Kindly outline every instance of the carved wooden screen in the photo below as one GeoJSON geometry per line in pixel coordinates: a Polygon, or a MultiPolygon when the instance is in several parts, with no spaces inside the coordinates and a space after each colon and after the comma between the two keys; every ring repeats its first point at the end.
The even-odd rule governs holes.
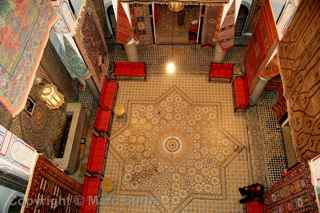
{"type": "Polygon", "coordinates": [[[47,212],[62,213],[75,213],[79,212],[80,207],[81,203],[81,195],[82,185],[73,179],[67,176],[60,170],[56,167],[48,160],[44,156],[40,155],[37,161],[33,174],[28,187],[24,202],[24,211],[22,212],[29,213],[47,212]]]}

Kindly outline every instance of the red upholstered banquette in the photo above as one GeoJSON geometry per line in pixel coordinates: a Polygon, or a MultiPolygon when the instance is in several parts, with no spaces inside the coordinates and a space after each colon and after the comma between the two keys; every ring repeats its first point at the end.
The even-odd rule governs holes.
{"type": "Polygon", "coordinates": [[[136,62],[120,61],[116,61],[118,62],[114,62],[114,71],[113,71],[115,79],[122,79],[137,78],[141,78],[145,80],[146,80],[146,74],[145,63],[143,62],[136,62]]]}
{"type": "Polygon", "coordinates": [[[248,84],[247,77],[245,76],[241,76],[235,78],[232,83],[233,96],[234,100],[234,107],[235,111],[240,110],[245,110],[248,108],[249,104],[249,97],[248,84]]]}
{"type": "Polygon", "coordinates": [[[209,81],[214,81],[227,82],[231,82],[233,75],[233,64],[223,63],[211,63],[209,75],[209,81]]]}

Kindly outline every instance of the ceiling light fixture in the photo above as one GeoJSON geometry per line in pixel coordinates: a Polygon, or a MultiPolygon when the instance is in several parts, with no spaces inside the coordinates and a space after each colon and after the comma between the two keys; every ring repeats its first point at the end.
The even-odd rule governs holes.
{"type": "Polygon", "coordinates": [[[174,63],[173,62],[169,62],[168,64],[167,62],[166,69],[167,73],[170,74],[174,74],[176,69],[176,67],[174,63]]]}
{"type": "Polygon", "coordinates": [[[52,84],[46,84],[43,88],[41,92],[41,97],[44,102],[46,102],[47,107],[50,109],[57,109],[61,107],[64,103],[64,96],[58,91],[56,86],[52,84]]]}
{"type": "Polygon", "coordinates": [[[179,12],[183,10],[184,8],[184,4],[180,2],[170,2],[168,5],[168,7],[170,11],[178,13],[179,12]]]}

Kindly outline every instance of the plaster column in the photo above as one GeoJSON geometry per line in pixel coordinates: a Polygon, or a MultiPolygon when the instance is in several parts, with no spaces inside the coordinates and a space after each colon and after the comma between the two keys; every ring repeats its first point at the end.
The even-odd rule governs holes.
{"type": "Polygon", "coordinates": [[[267,84],[269,80],[269,79],[261,77],[258,77],[257,80],[255,87],[252,92],[250,96],[250,104],[251,106],[255,105],[262,94],[264,90],[264,89],[267,84]]]}
{"type": "Polygon", "coordinates": [[[127,55],[128,59],[128,61],[132,61],[133,62],[138,61],[138,54],[136,41],[133,39],[131,39],[128,43],[124,45],[125,51],[127,55]]]}
{"type": "Polygon", "coordinates": [[[215,50],[214,57],[213,61],[216,63],[221,63],[224,59],[226,52],[226,51],[222,49],[221,45],[217,42],[215,46],[215,50]]]}

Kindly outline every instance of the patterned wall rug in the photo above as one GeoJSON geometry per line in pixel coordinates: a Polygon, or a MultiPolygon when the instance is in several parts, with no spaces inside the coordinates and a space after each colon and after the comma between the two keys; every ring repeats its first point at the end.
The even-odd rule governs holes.
{"type": "Polygon", "coordinates": [[[238,187],[249,183],[251,175],[247,143],[248,142],[245,113],[233,113],[231,84],[222,84],[208,83],[206,75],[179,74],[172,76],[167,76],[159,74],[151,74],[147,82],[127,81],[121,81],[117,104],[124,104],[127,114],[127,118],[114,118],[111,141],[111,147],[106,168],[106,173],[113,181],[114,189],[112,193],[103,193],[101,209],[102,212],[170,212],[205,212],[222,209],[218,212],[240,212],[238,187]]]}
{"type": "Polygon", "coordinates": [[[27,100],[28,94],[30,92],[37,69],[42,56],[43,51],[47,43],[50,30],[57,18],[53,9],[49,3],[51,1],[42,1],[26,0],[22,1],[18,0],[1,0],[0,3],[0,102],[13,116],[13,117],[23,110],[27,100]]]}

